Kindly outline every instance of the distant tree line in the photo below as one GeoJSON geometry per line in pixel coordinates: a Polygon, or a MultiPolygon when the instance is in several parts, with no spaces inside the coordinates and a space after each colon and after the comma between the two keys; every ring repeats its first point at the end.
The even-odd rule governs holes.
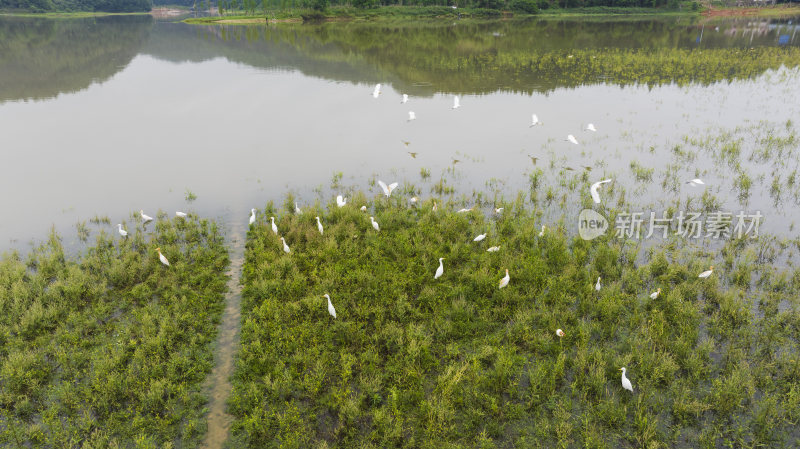
{"type": "Polygon", "coordinates": [[[151,10],[153,5],[152,0],[0,0],[0,10],[21,10],[35,12],[71,12],[78,11],[101,12],[146,12],[151,10]]]}

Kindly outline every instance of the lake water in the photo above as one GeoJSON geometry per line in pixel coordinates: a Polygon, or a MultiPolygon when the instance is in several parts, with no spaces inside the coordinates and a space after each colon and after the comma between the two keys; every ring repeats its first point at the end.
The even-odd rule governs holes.
{"type": "Polygon", "coordinates": [[[700,175],[724,211],[759,210],[766,216],[765,230],[791,236],[800,214],[799,148],[800,102],[800,36],[797,19],[742,19],[652,18],[374,23],[287,24],[248,26],[195,26],[131,16],[66,20],[0,18],[0,190],[0,250],[26,247],[29,241],[43,239],[53,224],[68,243],[76,240],[75,224],[98,215],[132,226],[130,211],[190,210],[228,222],[246,220],[250,209],[295,192],[301,205],[354,189],[380,190],[367,183],[377,178],[414,185],[422,199],[429,198],[433,185],[443,178],[469,205],[474,191],[488,191],[512,199],[520,188],[527,190],[530,173],[540,168],[546,184],[563,184],[568,206],[552,208],[576,216],[587,191],[573,188],[585,165],[593,168],[587,179],[615,178],[606,195],[637,200],[644,210],[698,205],[701,194],[682,183],[700,175]],[[341,187],[329,188],[335,173],[342,173],[341,187]],[[752,182],[746,195],[742,194],[742,173],[752,182]],[[544,125],[528,127],[535,112],[544,125]],[[371,94],[376,82],[383,85],[377,100],[371,94]],[[453,95],[460,96],[461,108],[452,110],[453,95]],[[580,141],[578,147],[564,140],[569,133],[580,141]],[[422,168],[432,172],[428,180],[419,175],[422,168]],[[407,122],[408,112],[415,111],[417,120],[407,122]],[[411,97],[406,105],[400,102],[403,92],[411,97]],[[598,132],[583,131],[592,122],[598,132]],[[535,167],[528,155],[540,157],[535,167]],[[198,199],[186,201],[188,190],[198,199]]]}

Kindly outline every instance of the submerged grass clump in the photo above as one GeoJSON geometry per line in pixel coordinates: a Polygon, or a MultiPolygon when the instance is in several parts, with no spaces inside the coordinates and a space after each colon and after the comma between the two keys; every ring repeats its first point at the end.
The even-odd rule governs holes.
{"type": "Polygon", "coordinates": [[[191,215],[185,219],[168,220],[162,215],[149,230],[131,226],[127,239],[100,233],[95,243],[73,260],[66,256],[59,237],[55,233],[25,258],[16,253],[3,256],[0,268],[0,446],[48,448],[196,447],[206,428],[203,409],[206,401],[200,387],[213,363],[211,347],[222,310],[228,257],[216,225],[191,215]],[[169,268],[158,261],[157,246],[170,261],[169,268]]]}
{"type": "Polygon", "coordinates": [[[269,203],[249,232],[245,257],[241,344],[229,407],[235,418],[232,433],[234,447],[650,447],[791,446],[798,443],[792,424],[800,417],[799,300],[800,274],[778,271],[764,264],[765,242],[730,240],[718,253],[699,248],[675,238],[645,250],[638,244],[605,236],[589,242],[566,234],[564,227],[540,220],[541,209],[527,209],[524,193],[512,202],[494,203],[505,210],[453,212],[462,206],[434,197],[409,208],[403,197],[369,199],[357,193],[343,209],[332,203],[295,214],[293,204],[278,211],[269,203]],[[635,392],[622,389],[619,368],[625,366],[635,392]],[[712,264],[717,268],[708,280],[697,277],[712,264]],[[511,280],[504,290],[497,287],[508,268],[511,280]],[[434,280],[440,257],[444,258],[444,275],[434,280]],[[336,319],[328,314],[326,292],[336,309],[336,319]],[[272,232],[269,217],[275,215],[279,236],[272,232]],[[370,215],[380,224],[380,232],[371,228],[370,215]],[[320,216],[325,234],[318,231],[315,216],[320,216]],[[485,232],[488,236],[478,244],[472,238],[485,232]],[[603,281],[600,292],[593,288],[598,277],[603,281]],[[284,253],[281,236],[292,250],[284,253]],[[650,294],[660,288],[660,296],[651,300],[650,294]]]}

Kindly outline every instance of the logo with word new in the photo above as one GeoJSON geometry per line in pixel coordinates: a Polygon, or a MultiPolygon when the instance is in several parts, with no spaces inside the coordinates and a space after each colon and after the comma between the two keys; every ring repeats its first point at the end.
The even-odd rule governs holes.
{"type": "Polygon", "coordinates": [[[609,226],[608,221],[605,217],[593,210],[589,209],[583,209],[580,213],[578,220],[578,229],[580,237],[586,240],[592,240],[604,234],[609,226]]]}

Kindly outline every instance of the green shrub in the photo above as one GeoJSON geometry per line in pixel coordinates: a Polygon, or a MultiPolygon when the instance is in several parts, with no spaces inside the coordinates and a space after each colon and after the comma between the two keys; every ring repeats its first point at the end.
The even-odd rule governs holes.
{"type": "Polygon", "coordinates": [[[536,0],[512,0],[510,5],[510,9],[515,12],[529,14],[537,14],[539,11],[536,0]]]}

